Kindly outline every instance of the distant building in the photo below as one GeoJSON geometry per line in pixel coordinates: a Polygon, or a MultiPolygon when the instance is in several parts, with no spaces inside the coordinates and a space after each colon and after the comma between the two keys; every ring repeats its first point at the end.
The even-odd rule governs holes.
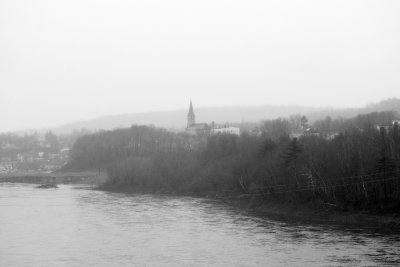
{"type": "Polygon", "coordinates": [[[308,128],[304,131],[304,135],[307,136],[315,136],[319,137],[320,135],[320,133],[315,129],[310,127],[308,128]]]}
{"type": "Polygon", "coordinates": [[[186,132],[192,135],[208,135],[210,134],[211,126],[206,123],[196,123],[196,122],[192,101],[190,101],[190,105],[189,110],[187,117],[187,123],[186,132]]]}
{"type": "Polygon", "coordinates": [[[293,138],[299,139],[300,137],[309,136],[315,136],[320,137],[321,135],[317,130],[310,127],[301,132],[291,133],[289,135],[290,140],[291,139],[295,139],[293,138]]]}
{"type": "Polygon", "coordinates": [[[240,128],[236,127],[224,127],[220,128],[213,128],[211,131],[211,135],[224,134],[240,135],[240,128]]]}
{"type": "Polygon", "coordinates": [[[6,161],[4,162],[0,162],[0,173],[10,173],[15,171],[17,163],[14,161],[6,161]]]}
{"type": "Polygon", "coordinates": [[[387,132],[393,127],[389,125],[379,125],[375,127],[377,128],[376,129],[379,131],[384,130],[386,132],[387,132]]]}
{"type": "Polygon", "coordinates": [[[335,133],[330,133],[325,136],[325,139],[328,140],[332,140],[336,138],[336,137],[340,135],[340,133],[338,132],[333,132],[335,133]]]}
{"type": "Polygon", "coordinates": [[[376,128],[378,131],[382,131],[382,130],[386,132],[388,132],[395,127],[395,125],[399,126],[400,124],[400,120],[393,120],[391,125],[377,125],[376,128]]]}
{"type": "Polygon", "coordinates": [[[189,111],[187,117],[187,123],[186,132],[192,135],[200,135],[205,136],[221,134],[227,134],[240,135],[240,128],[236,127],[218,126],[217,127],[213,121],[211,124],[203,123],[196,123],[196,118],[193,107],[192,102],[191,100],[190,102],[189,111]]]}
{"type": "Polygon", "coordinates": [[[303,136],[304,136],[304,133],[290,133],[289,136],[290,139],[294,139],[294,138],[298,139],[303,136]]]}
{"type": "Polygon", "coordinates": [[[195,124],[195,116],[193,107],[192,102],[191,100],[190,102],[189,111],[187,117],[187,129],[191,127],[195,126],[196,122],[195,124]]]}

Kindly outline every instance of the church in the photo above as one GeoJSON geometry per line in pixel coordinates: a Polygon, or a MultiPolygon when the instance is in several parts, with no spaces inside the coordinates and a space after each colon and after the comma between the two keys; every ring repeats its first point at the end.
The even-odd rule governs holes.
{"type": "Polygon", "coordinates": [[[213,121],[210,125],[206,123],[196,123],[196,118],[193,107],[192,102],[191,100],[190,102],[189,111],[187,117],[187,122],[186,133],[193,135],[203,135],[201,136],[207,135],[205,136],[220,134],[227,134],[240,135],[240,128],[236,127],[227,127],[226,125],[217,127],[213,121]]]}
{"type": "Polygon", "coordinates": [[[196,123],[196,119],[193,108],[192,101],[190,101],[189,111],[187,117],[187,123],[186,132],[192,135],[209,135],[211,131],[211,127],[206,123],[196,123]]]}

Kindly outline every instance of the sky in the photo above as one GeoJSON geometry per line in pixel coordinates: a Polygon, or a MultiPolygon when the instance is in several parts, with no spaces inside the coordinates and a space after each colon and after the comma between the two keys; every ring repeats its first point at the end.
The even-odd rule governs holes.
{"type": "Polygon", "coordinates": [[[0,131],[57,126],[65,123],[108,115],[187,108],[191,98],[196,107],[218,106],[299,105],[326,107],[358,107],[387,98],[400,97],[400,1],[302,0],[259,1],[215,0],[190,1],[186,0],[148,0],[144,1],[126,0],[1,0],[0,6],[0,131]]]}

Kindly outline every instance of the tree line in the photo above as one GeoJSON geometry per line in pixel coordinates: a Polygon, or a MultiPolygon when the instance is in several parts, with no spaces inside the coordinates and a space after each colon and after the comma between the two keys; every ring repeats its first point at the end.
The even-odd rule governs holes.
{"type": "Polygon", "coordinates": [[[173,133],[159,128],[144,126],[132,126],[131,128],[100,132],[84,136],[78,139],[72,149],[70,161],[64,168],[71,170],[94,169],[107,171],[109,180],[104,186],[108,188],[121,189],[129,188],[136,191],[204,195],[255,195],[267,199],[324,203],[347,209],[363,209],[389,212],[400,210],[400,136],[398,123],[391,123],[399,116],[393,112],[376,112],[347,119],[333,119],[328,117],[310,124],[304,116],[296,115],[286,119],[267,120],[258,126],[258,131],[245,131],[240,136],[224,134],[209,136],[194,136],[183,133],[173,133]],[[290,136],[292,132],[302,133],[294,137],[290,136]]]}

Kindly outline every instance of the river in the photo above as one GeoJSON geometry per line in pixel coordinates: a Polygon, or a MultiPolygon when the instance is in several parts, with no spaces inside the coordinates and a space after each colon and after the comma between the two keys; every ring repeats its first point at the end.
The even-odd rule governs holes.
{"type": "Polygon", "coordinates": [[[185,197],[142,195],[132,195],[91,190],[85,186],[63,185],[56,189],[38,189],[29,184],[8,184],[0,184],[0,266],[178,266],[400,266],[400,234],[379,232],[372,229],[347,229],[335,226],[303,224],[294,222],[278,221],[246,212],[213,200],[185,197]]]}

